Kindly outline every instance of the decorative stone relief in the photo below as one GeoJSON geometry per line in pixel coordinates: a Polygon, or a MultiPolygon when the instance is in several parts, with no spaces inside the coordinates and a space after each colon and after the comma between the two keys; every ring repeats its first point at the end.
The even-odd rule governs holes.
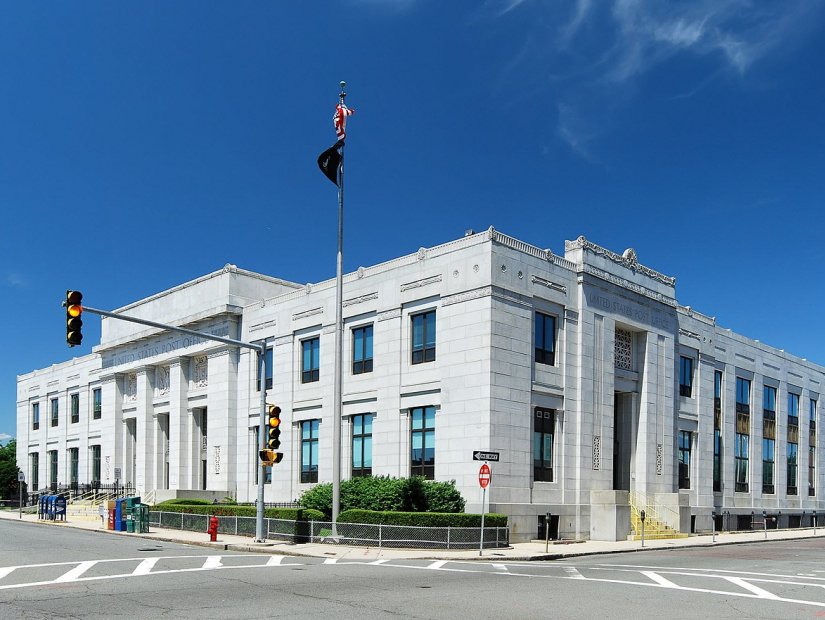
{"type": "Polygon", "coordinates": [[[124,382],[124,389],[123,400],[126,402],[135,402],[137,399],[137,376],[135,373],[126,375],[124,382]]]}
{"type": "Polygon", "coordinates": [[[221,446],[217,445],[214,448],[214,474],[220,474],[221,470],[221,446]]]}
{"type": "Polygon", "coordinates": [[[442,277],[439,273],[438,275],[432,276],[411,282],[401,284],[400,289],[402,292],[408,290],[440,282],[442,281],[442,277]]]}
{"type": "Polygon", "coordinates": [[[427,256],[427,249],[423,247],[420,247],[417,253],[417,258],[419,261],[424,260],[427,256]]]}
{"type": "Polygon", "coordinates": [[[159,396],[168,395],[170,388],[170,370],[169,366],[163,366],[156,369],[155,395],[159,396]]]}
{"type": "Polygon", "coordinates": [[[627,370],[632,370],[632,332],[617,328],[615,331],[615,340],[614,351],[615,367],[627,370]]]}
{"type": "Polygon", "coordinates": [[[208,358],[206,355],[195,357],[194,360],[193,379],[194,387],[198,388],[207,387],[208,383],[208,358]]]}
{"type": "Polygon", "coordinates": [[[593,435],[593,454],[592,469],[596,471],[600,470],[600,435],[593,435]]]}
{"type": "Polygon", "coordinates": [[[663,447],[660,442],[656,447],[656,469],[657,475],[663,475],[663,447]]]}
{"type": "Polygon", "coordinates": [[[637,271],[650,278],[672,287],[675,286],[676,281],[674,277],[667,276],[645,266],[640,264],[635,250],[628,248],[621,256],[615,253],[587,240],[583,235],[573,241],[565,240],[565,250],[569,251],[577,249],[585,249],[597,255],[602,256],[616,263],[637,271]]]}

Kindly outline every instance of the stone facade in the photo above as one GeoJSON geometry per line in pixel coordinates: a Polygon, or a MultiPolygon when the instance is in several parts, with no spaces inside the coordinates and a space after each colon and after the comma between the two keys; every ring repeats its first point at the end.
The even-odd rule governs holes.
{"type": "MultiPolygon", "coordinates": [[[[353,463],[368,454],[373,475],[410,476],[420,442],[430,441],[417,426],[422,411],[434,411],[434,479],[455,480],[471,512],[482,509],[473,450],[499,451],[488,495],[490,510],[509,514],[514,541],[537,536],[537,516],[552,513],[562,537],[618,539],[630,532],[630,504],[645,501],[671,512],[671,524],[683,530],[711,528],[711,512],[748,516],[752,511],[781,510],[787,515],[822,510],[822,447],[810,419],[817,420],[824,368],[719,327],[714,319],[676,303],[675,280],[640,264],[633,249],[618,255],[582,238],[566,242],[564,257],[490,230],[344,275],[343,474],[349,477],[353,463]],[[776,386],[774,490],[763,485],[763,385],[776,386]],[[356,331],[369,327],[371,371],[354,374],[356,331]],[[423,315],[435,316],[435,350],[422,358],[417,332],[423,315]],[[369,451],[357,432],[366,414],[372,420],[369,451]],[[747,421],[736,392],[749,380],[747,421]],[[793,439],[797,446],[795,490],[793,472],[793,439]],[[798,417],[788,416],[797,400],[798,417]]],[[[42,488],[52,483],[52,460],[56,454],[56,483],[120,480],[162,498],[198,489],[251,502],[257,497],[258,354],[210,341],[104,318],[101,343],[89,355],[18,377],[18,465],[42,488]],[[80,406],[76,422],[69,416],[74,393],[80,406]],[[51,400],[57,399],[57,424],[51,426],[51,400]],[[100,390],[100,418],[94,414],[95,391],[100,390]],[[38,429],[31,418],[38,407],[38,429]]],[[[301,285],[229,267],[121,309],[122,313],[251,342],[269,340],[275,366],[266,400],[282,407],[284,460],[273,469],[265,501],[291,501],[317,481],[332,479],[335,280],[301,285]]]]}

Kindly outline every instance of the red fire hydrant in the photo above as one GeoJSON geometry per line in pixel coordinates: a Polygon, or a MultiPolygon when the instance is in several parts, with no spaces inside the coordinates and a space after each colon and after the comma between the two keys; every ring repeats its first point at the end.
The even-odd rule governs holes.
{"type": "Polygon", "coordinates": [[[214,543],[217,539],[218,527],[218,520],[217,516],[212,515],[209,520],[209,525],[207,531],[210,536],[210,541],[214,543]]]}

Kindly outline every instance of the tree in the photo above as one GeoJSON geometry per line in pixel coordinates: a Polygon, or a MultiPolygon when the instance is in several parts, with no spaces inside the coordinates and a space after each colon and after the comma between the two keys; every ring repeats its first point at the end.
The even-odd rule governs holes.
{"type": "Polygon", "coordinates": [[[18,496],[18,469],[16,463],[16,441],[12,439],[4,446],[0,446],[0,498],[12,499],[16,500],[18,496]]]}

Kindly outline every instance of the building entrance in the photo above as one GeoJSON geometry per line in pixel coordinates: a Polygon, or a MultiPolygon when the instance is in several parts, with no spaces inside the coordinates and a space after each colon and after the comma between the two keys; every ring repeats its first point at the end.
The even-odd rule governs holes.
{"type": "Polygon", "coordinates": [[[633,393],[623,392],[615,392],[614,397],[613,459],[613,490],[631,491],[631,475],[635,453],[635,441],[637,436],[636,417],[633,410],[634,398],[633,393]]]}

